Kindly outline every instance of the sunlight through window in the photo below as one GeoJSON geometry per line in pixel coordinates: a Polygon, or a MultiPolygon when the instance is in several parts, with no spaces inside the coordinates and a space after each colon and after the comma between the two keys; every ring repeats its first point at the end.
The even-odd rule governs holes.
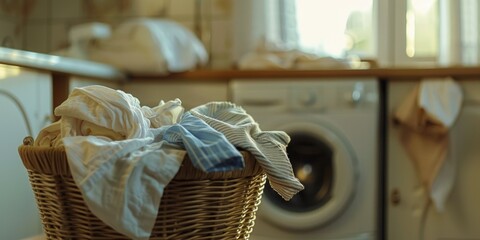
{"type": "Polygon", "coordinates": [[[298,41],[299,48],[306,51],[333,56],[342,57],[349,53],[354,54],[360,53],[373,54],[372,4],[372,0],[339,0],[335,1],[323,0],[308,1],[306,0],[296,0],[296,13],[298,41]]]}
{"type": "Polygon", "coordinates": [[[437,0],[409,0],[407,5],[406,20],[406,53],[408,57],[427,57],[436,56],[438,47],[438,7],[437,0]]]}

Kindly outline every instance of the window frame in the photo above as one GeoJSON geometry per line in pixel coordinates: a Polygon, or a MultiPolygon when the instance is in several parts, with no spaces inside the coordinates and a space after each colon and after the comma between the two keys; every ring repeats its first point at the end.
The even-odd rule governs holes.
{"type": "MultiPolygon", "coordinates": [[[[374,47],[373,56],[362,56],[374,61],[380,67],[431,67],[439,65],[440,55],[447,51],[443,50],[444,46],[440,44],[455,44],[450,42],[445,43],[446,40],[440,39],[445,30],[439,31],[439,51],[436,56],[428,57],[408,57],[406,51],[406,24],[407,0],[396,1],[388,0],[373,0],[372,19],[374,20],[373,35],[374,35],[373,42],[374,47]]],[[[280,14],[271,13],[279,10],[279,1],[273,0],[234,0],[234,14],[233,18],[235,26],[234,31],[234,38],[233,59],[238,60],[244,54],[255,49],[255,45],[262,39],[283,39],[288,41],[296,37],[283,36],[280,32],[279,20],[280,14]]],[[[439,25],[440,25],[452,19],[445,19],[444,15],[439,15],[439,25]]],[[[451,0],[438,0],[438,4],[443,4],[451,0]]],[[[445,6],[439,5],[439,9],[441,8],[445,9],[445,6]]]]}

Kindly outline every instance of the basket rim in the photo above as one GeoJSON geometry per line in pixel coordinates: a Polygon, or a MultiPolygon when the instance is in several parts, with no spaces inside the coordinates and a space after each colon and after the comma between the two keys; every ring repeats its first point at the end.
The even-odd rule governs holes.
{"type": "MultiPolygon", "coordinates": [[[[63,146],[57,147],[35,146],[29,145],[19,145],[18,151],[24,166],[27,170],[49,175],[54,175],[71,176],[71,173],[65,150],[63,146]]],[[[250,152],[238,148],[244,159],[245,165],[243,169],[231,171],[206,173],[194,167],[187,154],[186,154],[181,166],[174,179],[179,180],[231,179],[232,178],[251,177],[263,173],[263,169],[250,152]]]]}

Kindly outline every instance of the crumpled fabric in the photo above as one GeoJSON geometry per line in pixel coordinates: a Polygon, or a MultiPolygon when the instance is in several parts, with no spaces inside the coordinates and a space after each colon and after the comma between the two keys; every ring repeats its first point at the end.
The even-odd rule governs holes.
{"type": "Polygon", "coordinates": [[[263,39],[257,45],[256,49],[243,55],[239,60],[237,65],[239,69],[269,69],[278,70],[293,69],[304,70],[308,69],[312,70],[323,69],[340,69],[363,68],[362,63],[357,59],[336,58],[331,56],[323,56],[310,53],[289,47],[282,46],[274,42],[270,42],[263,39]]]}
{"type": "Polygon", "coordinates": [[[264,169],[271,185],[284,199],[288,200],[299,191],[303,189],[303,185],[294,177],[292,168],[286,153],[286,146],[290,140],[286,132],[262,131],[252,117],[241,108],[227,102],[212,102],[185,112],[179,99],[166,102],[161,101],[157,107],[140,106],[138,99],[122,91],[96,85],[74,89],[66,101],[55,109],[55,114],[62,119],[42,129],[34,143],[35,146],[64,146],[73,179],[79,188],[86,204],[94,215],[117,231],[133,239],[148,239],[153,228],[164,189],[178,171],[187,152],[194,166],[206,172],[236,170],[244,167],[243,158],[236,148],[251,152],[264,169]]]}
{"type": "Polygon", "coordinates": [[[209,165],[202,169],[211,170],[235,162],[231,169],[243,168],[243,157],[221,134],[196,117],[185,115],[179,99],[166,102],[161,101],[158,106],[152,108],[141,106],[137,98],[122,91],[100,86],[90,86],[74,89],[67,100],[55,109],[55,115],[62,117],[59,121],[52,124],[41,131],[34,144],[38,146],[64,146],[73,179],[79,188],[86,204],[94,215],[117,231],[133,239],[148,239],[155,223],[159,205],[164,189],[178,171],[186,153],[191,154],[190,159],[201,167],[202,161],[208,161],[210,157],[215,160],[213,166],[209,165]],[[226,158],[227,163],[221,163],[222,157],[207,154],[213,151],[209,149],[210,143],[217,147],[231,150],[226,158]],[[198,133],[198,126],[204,126],[200,129],[211,133],[198,133]],[[202,137],[209,135],[215,138],[214,140],[202,137]],[[193,153],[203,153],[200,159],[193,153]],[[187,151],[182,147],[188,145],[187,151]]]}
{"type": "Polygon", "coordinates": [[[286,147],[291,138],[283,131],[262,131],[256,121],[242,108],[228,102],[212,102],[197,107],[190,110],[193,115],[198,117],[218,131],[223,133],[230,142],[237,147],[244,149],[252,153],[264,170],[271,186],[278,194],[286,200],[290,200],[295,194],[304,189],[304,187],[294,175],[293,170],[286,151],[286,147]]]}
{"type": "Polygon", "coordinates": [[[88,49],[88,58],[91,60],[109,64],[130,73],[147,74],[161,74],[165,75],[172,72],[181,72],[193,69],[199,66],[205,65],[208,61],[208,54],[203,44],[192,32],[182,25],[170,20],[164,19],[139,18],[129,20],[120,24],[113,30],[112,35],[108,38],[103,40],[99,40],[94,44],[90,45],[88,49]]]}
{"type": "Polygon", "coordinates": [[[202,120],[194,116],[189,111],[182,116],[180,123],[167,127],[163,134],[163,139],[170,143],[180,145],[186,149],[192,162],[193,166],[205,172],[217,172],[238,170],[244,168],[245,164],[242,156],[238,150],[233,145],[229,143],[225,136],[211,127],[202,120]]]}
{"type": "Polygon", "coordinates": [[[442,211],[444,210],[447,198],[453,187],[456,174],[456,160],[448,156],[449,142],[449,131],[455,122],[460,112],[463,100],[463,94],[459,84],[450,78],[444,78],[440,79],[423,79],[402,102],[394,114],[394,120],[401,126],[400,139],[415,167],[421,183],[428,193],[429,198],[433,201],[437,210],[442,211]]]}

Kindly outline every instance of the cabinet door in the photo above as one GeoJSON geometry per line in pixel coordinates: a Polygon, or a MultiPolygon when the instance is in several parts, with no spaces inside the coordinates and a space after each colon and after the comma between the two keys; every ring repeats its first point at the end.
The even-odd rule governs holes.
{"type": "Polygon", "coordinates": [[[404,239],[414,240],[418,239],[420,221],[425,202],[425,193],[419,182],[414,168],[399,139],[399,128],[392,124],[393,115],[396,109],[415,86],[415,82],[390,82],[388,90],[387,128],[387,193],[386,202],[387,210],[387,234],[388,240],[406,240],[404,239]]]}
{"type": "Polygon", "coordinates": [[[16,150],[26,135],[36,136],[41,128],[47,124],[51,113],[51,94],[50,79],[48,74],[29,71],[22,68],[0,65],[0,105],[1,109],[0,128],[0,152],[2,156],[0,160],[0,219],[0,239],[20,239],[41,233],[41,226],[38,211],[28,178],[27,173],[16,150]]]}
{"type": "Polygon", "coordinates": [[[460,240],[475,239],[480,239],[480,229],[477,225],[480,221],[480,192],[478,186],[480,179],[480,150],[479,146],[480,140],[480,80],[469,81],[460,81],[464,99],[461,110],[454,125],[449,131],[449,142],[447,158],[451,159],[455,166],[455,175],[453,188],[446,202],[445,209],[441,211],[437,210],[433,204],[426,205],[428,195],[421,185],[412,163],[399,140],[399,133],[400,129],[392,124],[391,118],[397,107],[415,86],[416,82],[395,82],[389,84],[388,112],[387,165],[387,232],[388,240],[402,240],[407,239],[418,240],[456,239],[460,240]]]}

